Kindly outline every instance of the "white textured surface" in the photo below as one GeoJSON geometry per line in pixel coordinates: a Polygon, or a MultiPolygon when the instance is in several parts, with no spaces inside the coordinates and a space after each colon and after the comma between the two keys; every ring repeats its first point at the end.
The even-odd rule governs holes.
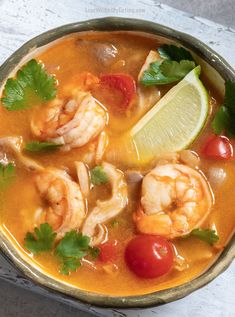
{"type": "MultiPolygon", "coordinates": [[[[224,57],[231,65],[235,67],[235,31],[204,19],[192,16],[160,4],[153,0],[131,1],[121,0],[117,1],[73,0],[60,1],[56,0],[0,0],[1,19],[0,24],[0,63],[2,63],[8,56],[25,42],[34,36],[49,29],[64,24],[94,18],[106,16],[120,16],[145,19],[151,20],[190,34],[202,40],[224,57]]],[[[235,289],[235,264],[233,263],[228,270],[207,286],[182,300],[159,307],[145,310],[125,311],[115,310],[89,309],[89,311],[98,312],[100,316],[117,317],[121,316],[138,317],[152,317],[156,316],[165,317],[177,316],[186,317],[190,316],[205,317],[230,317],[235,316],[235,301],[234,297],[235,289]]],[[[0,269],[0,276],[2,272],[0,269]]]]}

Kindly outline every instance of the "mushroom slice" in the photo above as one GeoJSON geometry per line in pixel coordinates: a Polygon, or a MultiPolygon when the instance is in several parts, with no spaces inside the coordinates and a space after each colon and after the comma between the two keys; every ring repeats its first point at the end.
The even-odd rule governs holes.
{"type": "Polygon", "coordinates": [[[104,241],[102,240],[106,235],[104,228],[100,226],[112,218],[118,215],[126,207],[128,200],[127,189],[127,185],[123,173],[112,165],[103,161],[102,166],[104,171],[108,176],[112,189],[112,195],[110,199],[103,201],[98,200],[96,206],[90,213],[86,219],[84,223],[82,231],[84,235],[88,235],[91,239],[90,245],[96,245],[104,241]],[[101,227],[104,234],[100,234],[101,227]]]}

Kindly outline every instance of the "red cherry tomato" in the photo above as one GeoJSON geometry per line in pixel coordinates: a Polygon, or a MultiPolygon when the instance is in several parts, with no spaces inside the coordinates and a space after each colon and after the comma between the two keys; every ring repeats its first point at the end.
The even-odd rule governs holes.
{"type": "Polygon", "coordinates": [[[99,245],[99,251],[100,249],[99,255],[99,259],[100,261],[105,263],[108,262],[113,262],[116,260],[117,256],[117,246],[118,248],[117,241],[115,240],[112,242],[107,242],[103,244],[99,245]]]}
{"type": "Polygon", "coordinates": [[[202,150],[202,152],[206,157],[216,159],[231,159],[233,156],[233,149],[232,145],[227,137],[223,136],[213,135],[212,137],[208,138],[202,150]]]}
{"type": "Polygon", "coordinates": [[[127,246],[125,252],[125,259],[128,266],[137,276],[144,278],[151,278],[158,277],[170,271],[172,267],[173,263],[174,254],[172,245],[163,237],[155,235],[139,235],[130,241],[127,246]]]}
{"type": "Polygon", "coordinates": [[[136,86],[135,81],[130,75],[124,74],[105,74],[100,76],[100,81],[101,85],[106,85],[111,88],[120,91],[122,94],[122,101],[120,105],[119,106],[119,110],[124,111],[128,108],[136,92],[136,86]]]}

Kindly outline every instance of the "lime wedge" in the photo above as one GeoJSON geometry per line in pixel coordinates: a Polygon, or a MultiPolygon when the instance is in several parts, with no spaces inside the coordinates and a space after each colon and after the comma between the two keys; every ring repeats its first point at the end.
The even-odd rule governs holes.
{"type": "Polygon", "coordinates": [[[208,95],[206,90],[199,78],[200,72],[200,66],[198,66],[190,72],[178,84],[168,91],[146,115],[140,119],[136,125],[131,129],[130,134],[134,142],[138,153],[139,159],[143,162],[149,161],[155,157],[167,152],[174,152],[182,150],[190,145],[201,131],[205,123],[208,112],[208,95]]]}

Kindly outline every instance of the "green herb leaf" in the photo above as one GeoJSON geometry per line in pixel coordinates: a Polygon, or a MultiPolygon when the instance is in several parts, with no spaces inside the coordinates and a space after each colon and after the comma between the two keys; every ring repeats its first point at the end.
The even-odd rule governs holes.
{"type": "Polygon", "coordinates": [[[71,271],[75,272],[81,265],[81,263],[79,259],[73,258],[63,258],[63,262],[62,267],[60,272],[62,273],[60,274],[68,275],[70,272],[71,271]]]}
{"type": "Polygon", "coordinates": [[[90,239],[89,237],[76,232],[75,229],[71,231],[66,233],[62,240],[58,244],[55,251],[56,255],[60,257],[62,264],[61,273],[67,275],[71,271],[77,271],[75,270],[82,265],[80,261],[85,255],[90,255],[94,258],[98,257],[99,252],[99,248],[93,248],[89,246],[90,239]]]}
{"type": "Polygon", "coordinates": [[[190,52],[184,48],[182,47],[178,47],[174,45],[171,45],[165,44],[158,48],[158,51],[160,55],[163,59],[167,59],[179,62],[183,60],[193,61],[195,62],[190,52]]]}
{"type": "Polygon", "coordinates": [[[233,136],[235,135],[235,82],[230,81],[226,81],[225,84],[225,91],[224,102],[216,113],[214,118],[212,122],[212,127],[216,135],[217,134],[221,134],[224,130],[229,134],[233,136]]]}
{"type": "Polygon", "coordinates": [[[87,255],[87,251],[89,247],[90,238],[86,236],[84,236],[80,233],[78,233],[74,230],[71,231],[66,233],[62,240],[59,243],[56,248],[56,254],[59,256],[64,258],[69,257],[73,257],[77,259],[80,259],[86,255],[87,255]]]}
{"type": "Polygon", "coordinates": [[[179,62],[174,61],[170,60],[165,60],[162,62],[157,61],[151,64],[148,70],[144,71],[143,75],[141,79],[141,83],[146,86],[156,85],[169,84],[180,80],[189,72],[195,67],[195,63],[193,61],[183,60],[179,62]]]}
{"type": "Polygon", "coordinates": [[[226,130],[228,126],[230,130],[231,129],[230,126],[230,113],[229,109],[222,105],[216,113],[214,118],[212,122],[212,127],[216,135],[217,134],[221,134],[223,130],[226,130]]]}
{"type": "Polygon", "coordinates": [[[151,64],[147,70],[145,70],[140,81],[144,86],[158,85],[169,84],[180,80],[189,72],[196,66],[196,64],[190,52],[182,47],[178,47],[174,45],[169,45],[165,44],[158,48],[159,55],[164,61],[157,61],[151,64]]]}
{"type": "Polygon", "coordinates": [[[235,116],[235,82],[230,81],[230,80],[225,82],[225,91],[224,102],[224,106],[230,109],[230,110],[235,116]]]}
{"type": "Polygon", "coordinates": [[[192,61],[187,60],[183,60],[179,62],[167,60],[160,65],[160,70],[162,74],[166,77],[174,79],[177,81],[181,79],[194,68],[195,68],[195,63],[192,61]]]}
{"type": "Polygon", "coordinates": [[[171,81],[167,78],[161,73],[160,66],[162,62],[157,61],[155,62],[150,64],[149,68],[146,70],[144,72],[142,76],[140,81],[143,85],[148,86],[157,85],[166,84],[170,82],[171,81]]]}
{"type": "Polygon", "coordinates": [[[92,259],[97,259],[99,255],[100,251],[101,250],[97,247],[89,247],[88,252],[89,250],[89,255],[90,255],[92,259]]]}
{"type": "Polygon", "coordinates": [[[6,83],[3,93],[3,98],[1,99],[4,107],[9,110],[19,110],[27,108],[31,106],[36,100],[45,101],[53,99],[56,95],[57,91],[56,84],[56,79],[51,75],[47,74],[41,63],[39,63],[34,59],[32,59],[24,66],[17,73],[15,79],[9,78],[6,83]]]}
{"type": "Polygon", "coordinates": [[[108,176],[104,170],[102,166],[97,166],[91,170],[91,180],[92,184],[97,185],[104,184],[108,182],[109,181],[108,176]]]}
{"type": "Polygon", "coordinates": [[[5,189],[14,178],[15,176],[15,168],[13,164],[12,163],[8,163],[8,165],[3,165],[1,162],[0,165],[0,190],[1,190],[5,189]]]}
{"type": "Polygon", "coordinates": [[[25,148],[26,151],[32,152],[49,151],[58,149],[63,144],[57,144],[50,142],[45,142],[35,141],[31,141],[33,142],[26,143],[25,148]]]}
{"type": "Polygon", "coordinates": [[[27,233],[25,238],[24,240],[25,244],[25,248],[30,251],[34,254],[45,251],[49,251],[51,250],[56,237],[56,233],[52,231],[52,227],[47,223],[43,223],[45,224],[41,224],[39,228],[35,228],[34,230],[34,234],[30,232],[27,233]]]}
{"type": "Polygon", "coordinates": [[[212,245],[218,241],[219,240],[219,236],[217,235],[215,230],[207,229],[195,229],[190,232],[189,236],[194,236],[207,243],[211,245],[212,245]]]}

